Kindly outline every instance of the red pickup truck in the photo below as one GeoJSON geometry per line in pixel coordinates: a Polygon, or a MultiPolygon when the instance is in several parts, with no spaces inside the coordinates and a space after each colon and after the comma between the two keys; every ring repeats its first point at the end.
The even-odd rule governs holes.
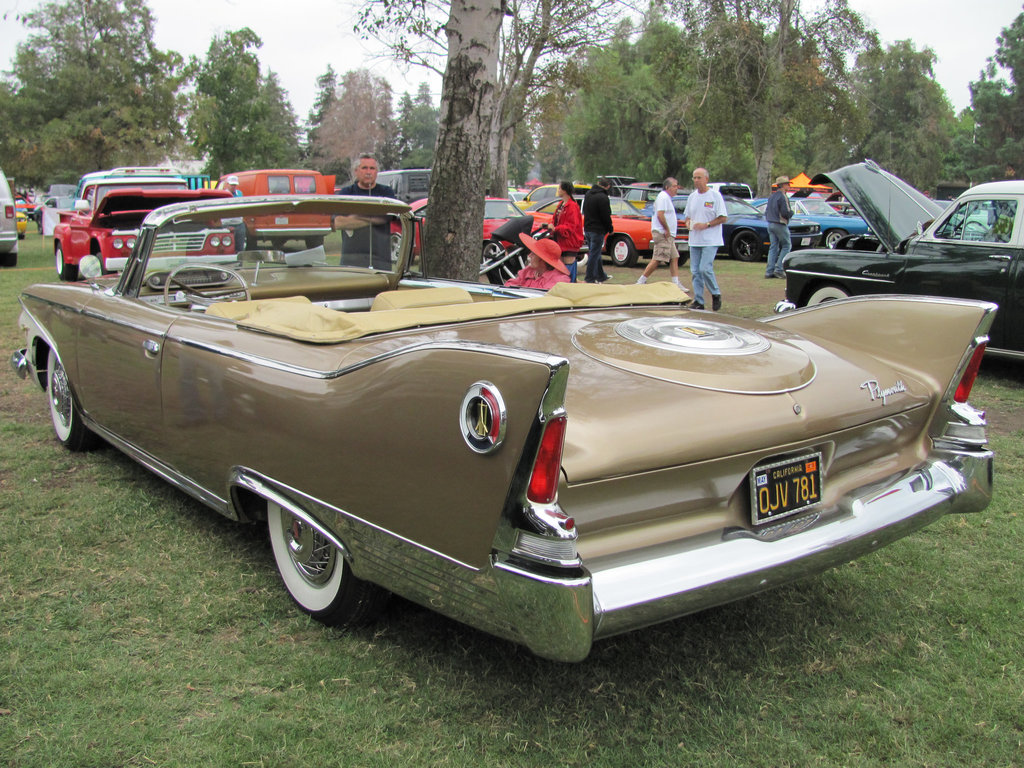
{"type": "MultiPolygon", "coordinates": [[[[61,212],[61,219],[54,229],[54,247],[56,271],[63,281],[75,281],[78,277],[79,262],[84,256],[97,255],[105,271],[114,271],[118,259],[126,259],[134,246],[140,224],[149,212],[164,205],[190,200],[229,197],[229,193],[223,190],[205,189],[159,189],[140,186],[116,186],[95,197],[98,201],[91,210],[83,199],[77,202],[75,211],[61,212]]],[[[207,237],[206,242],[189,244],[189,253],[235,253],[232,225],[226,225],[207,237]],[[216,245],[211,241],[216,236],[216,245]]]]}

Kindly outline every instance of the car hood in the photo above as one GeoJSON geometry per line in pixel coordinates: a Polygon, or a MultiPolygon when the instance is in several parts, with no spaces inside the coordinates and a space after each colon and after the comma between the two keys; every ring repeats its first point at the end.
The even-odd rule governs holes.
{"type": "Polygon", "coordinates": [[[837,188],[853,206],[888,250],[894,251],[900,242],[918,232],[918,227],[932,220],[942,212],[943,206],[930,199],[918,190],[880,167],[873,161],[867,160],[831,172],[816,175],[812,180],[812,184],[829,184],[837,188]]]}
{"type": "Polygon", "coordinates": [[[162,190],[152,190],[139,187],[127,187],[108,191],[99,202],[92,218],[97,221],[127,213],[140,214],[139,221],[148,212],[157,208],[175,203],[204,199],[232,198],[226,190],[203,189],[192,190],[186,189],[162,190]]]}

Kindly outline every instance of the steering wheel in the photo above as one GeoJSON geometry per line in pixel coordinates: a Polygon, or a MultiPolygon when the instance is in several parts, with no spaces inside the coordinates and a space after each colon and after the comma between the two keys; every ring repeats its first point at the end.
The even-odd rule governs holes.
{"type": "Polygon", "coordinates": [[[169,273],[164,286],[163,300],[166,305],[170,305],[172,301],[171,292],[172,284],[182,291],[188,296],[197,299],[199,303],[208,304],[234,296],[240,295],[247,301],[251,299],[249,288],[243,277],[237,271],[224,267],[194,264],[181,264],[169,273]],[[207,276],[212,272],[227,276],[226,280],[218,281],[216,285],[190,285],[178,276],[189,271],[204,272],[207,276]],[[237,281],[238,287],[233,286],[237,281]]]}
{"type": "Polygon", "coordinates": [[[989,230],[988,226],[978,221],[970,220],[965,223],[963,240],[979,241],[984,239],[989,230]]]}

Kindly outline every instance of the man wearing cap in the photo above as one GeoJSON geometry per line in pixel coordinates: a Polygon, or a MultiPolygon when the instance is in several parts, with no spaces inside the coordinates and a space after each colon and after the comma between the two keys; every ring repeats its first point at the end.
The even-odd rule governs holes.
{"type": "Polygon", "coordinates": [[[237,175],[230,175],[226,181],[226,189],[234,196],[243,196],[242,192],[239,188],[239,180],[237,175]]]}
{"type": "Polygon", "coordinates": [[[570,282],[569,271],[562,259],[562,251],[555,241],[549,238],[536,239],[526,234],[520,234],[521,241],[529,249],[528,264],[517,275],[506,282],[504,286],[532,288],[546,290],[561,282],[570,282]]]}
{"type": "Polygon", "coordinates": [[[788,176],[777,176],[775,184],[776,189],[770,196],[766,205],[765,214],[767,219],[770,242],[767,267],[765,278],[784,278],[783,259],[791,251],[791,237],[788,224],[793,215],[788,200],[788,193],[790,186],[790,180],[788,176]]]}

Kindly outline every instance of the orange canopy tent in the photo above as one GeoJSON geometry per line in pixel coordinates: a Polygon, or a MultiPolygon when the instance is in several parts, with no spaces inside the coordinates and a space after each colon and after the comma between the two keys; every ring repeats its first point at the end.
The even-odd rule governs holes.
{"type": "Polygon", "coordinates": [[[794,191],[799,191],[803,193],[817,192],[827,194],[834,192],[830,186],[822,185],[815,185],[811,183],[811,180],[806,173],[802,172],[790,180],[790,188],[794,191]]]}

